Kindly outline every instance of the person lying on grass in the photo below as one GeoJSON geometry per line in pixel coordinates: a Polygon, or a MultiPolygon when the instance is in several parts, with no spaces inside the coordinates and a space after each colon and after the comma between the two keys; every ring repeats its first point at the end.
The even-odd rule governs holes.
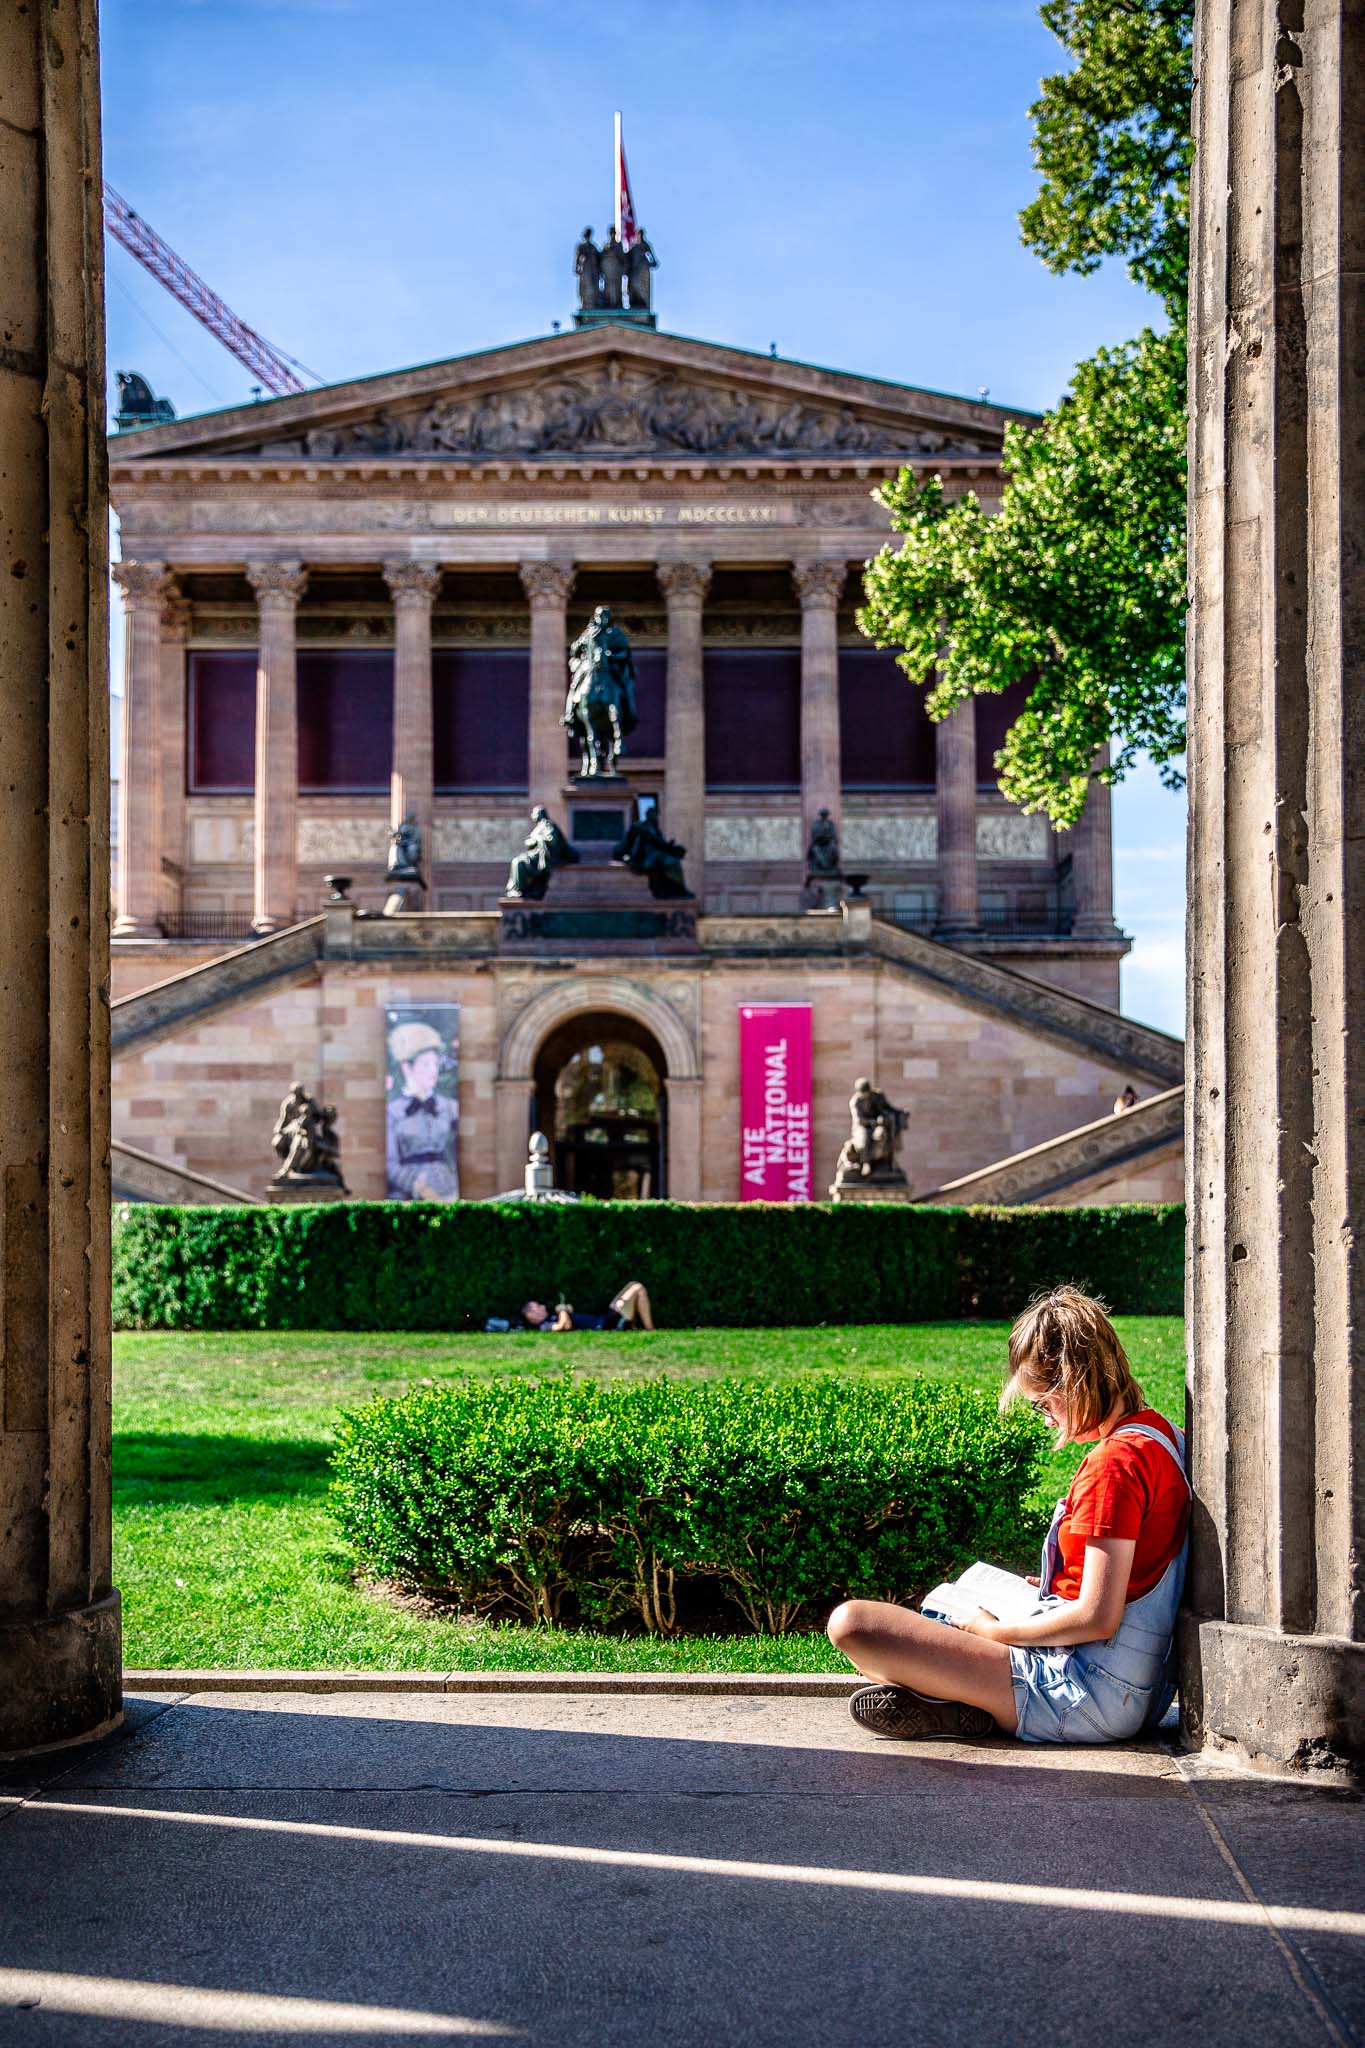
{"type": "Polygon", "coordinates": [[[619,1331],[635,1327],[650,1331],[655,1329],[648,1292],[643,1282],[633,1281],[626,1284],[615,1296],[604,1314],[598,1315],[577,1312],[571,1304],[560,1302],[551,1316],[545,1304],[534,1299],[524,1302],[521,1313],[523,1321],[530,1329],[558,1333],[572,1330],[619,1331]]]}
{"type": "Polygon", "coordinates": [[[1043,1552],[1034,1615],[1006,1624],[983,1609],[955,1626],[882,1601],[852,1599],[837,1606],[828,1622],[829,1640],[875,1684],[853,1695],[849,1710],[860,1725],[879,1734],[904,1737],[1006,1733],[1030,1742],[1097,1743],[1130,1739],[1159,1722],[1173,1695],[1171,1645],[1185,1569],[1190,1503],[1182,1433],[1146,1404],[1120,1342],[1101,1304],[1068,1285],[1035,1300],[1012,1326],[1001,1406],[1024,1398],[1057,1430],[1055,1445],[1093,1441],[1052,1521],[1043,1552]]]}

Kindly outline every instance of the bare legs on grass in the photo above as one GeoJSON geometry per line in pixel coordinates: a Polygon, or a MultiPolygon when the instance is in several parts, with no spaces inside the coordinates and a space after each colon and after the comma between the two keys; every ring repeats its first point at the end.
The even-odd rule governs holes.
{"type": "Polygon", "coordinates": [[[611,1309],[624,1317],[628,1326],[641,1328],[647,1331],[653,1331],[655,1327],[648,1293],[644,1283],[633,1281],[622,1288],[611,1304],[611,1309]]]}
{"type": "Polygon", "coordinates": [[[1015,1732],[1016,1722],[1009,1649],[1002,1645],[925,1618],[905,1608],[886,1602],[858,1599],[841,1603],[830,1617],[826,1630],[832,1643],[869,1679],[985,1709],[1006,1734],[1015,1732]]]}

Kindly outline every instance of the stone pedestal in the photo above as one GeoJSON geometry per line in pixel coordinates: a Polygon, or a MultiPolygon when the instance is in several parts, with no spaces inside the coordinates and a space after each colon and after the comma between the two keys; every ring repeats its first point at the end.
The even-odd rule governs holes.
{"type": "Polygon", "coordinates": [[[1358,102],[1365,61],[1365,13],[1357,3],[1202,0],[1196,16],[1196,142],[1192,261],[1189,999],[1188,1333],[1194,1518],[1183,1642],[1182,1707],[1188,1737],[1273,1769],[1365,1767],[1365,1377],[1360,1369],[1365,1283],[1359,1220],[1365,1209],[1365,765],[1362,748],[1365,486],[1365,264],[1365,129],[1358,102]]]}
{"type": "Polygon", "coordinates": [[[915,1198],[904,1173],[898,1170],[894,1175],[843,1180],[836,1178],[829,1190],[830,1200],[836,1203],[909,1203],[915,1198]]]}
{"type": "Polygon", "coordinates": [[[348,1198],[346,1189],[331,1175],[298,1175],[286,1180],[273,1180],[265,1185],[263,1199],[272,1204],[297,1205],[313,1205],[341,1201],[348,1198]]]}
{"type": "MultiPolygon", "coordinates": [[[[3,1334],[3,1401],[0,1405],[0,1756],[32,1753],[88,1738],[116,1725],[121,1713],[120,1621],[110,1562],[110,1411],[107,552],[99,65],[95,0],[6,11],[3,34],[6,147],[0,154],[0,266],[9,287],[0,390],[7,440],[4,513],[7,573],[0,577],[0,644],[4,649],[4,787],[0,802],[0,872],[5,876],[4,971],[0,978],[0,1159],[0,1330],[3,1334]]],[[[149,594],[145,708],[155,717],[157,641],[149,594]]],[[[159,795],[154,774],[143,792],[155,811],[159,795]]]]}

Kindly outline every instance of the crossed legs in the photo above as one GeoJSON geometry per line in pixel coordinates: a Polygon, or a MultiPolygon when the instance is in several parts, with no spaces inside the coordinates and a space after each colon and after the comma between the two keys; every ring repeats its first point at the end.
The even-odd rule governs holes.
{"type": "Polygon", "coordinates": [[[831,1641],[868,1679],[909,1688],[927,1695],[983,1708],[992,1715],[1003,1733],[1014,1733],[1016,1722],[1009,1648],[929,1619],[892,1603],[856,1598],[837,1606],[826,1628],[831,1641]]]}

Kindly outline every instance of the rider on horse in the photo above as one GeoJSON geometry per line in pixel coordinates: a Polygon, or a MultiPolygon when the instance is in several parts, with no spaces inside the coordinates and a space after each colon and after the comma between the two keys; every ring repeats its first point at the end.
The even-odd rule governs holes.
{"type": "Polygon", "coordinates": [[[570,686],[562,722],[570,732],[579,732],[582,757],[581,776],[614,775],[625,737],[636,728],[635,665],[626,632],[612,623],[610,607],[598,605],[588,626],[569,649],[570,686]]]}

